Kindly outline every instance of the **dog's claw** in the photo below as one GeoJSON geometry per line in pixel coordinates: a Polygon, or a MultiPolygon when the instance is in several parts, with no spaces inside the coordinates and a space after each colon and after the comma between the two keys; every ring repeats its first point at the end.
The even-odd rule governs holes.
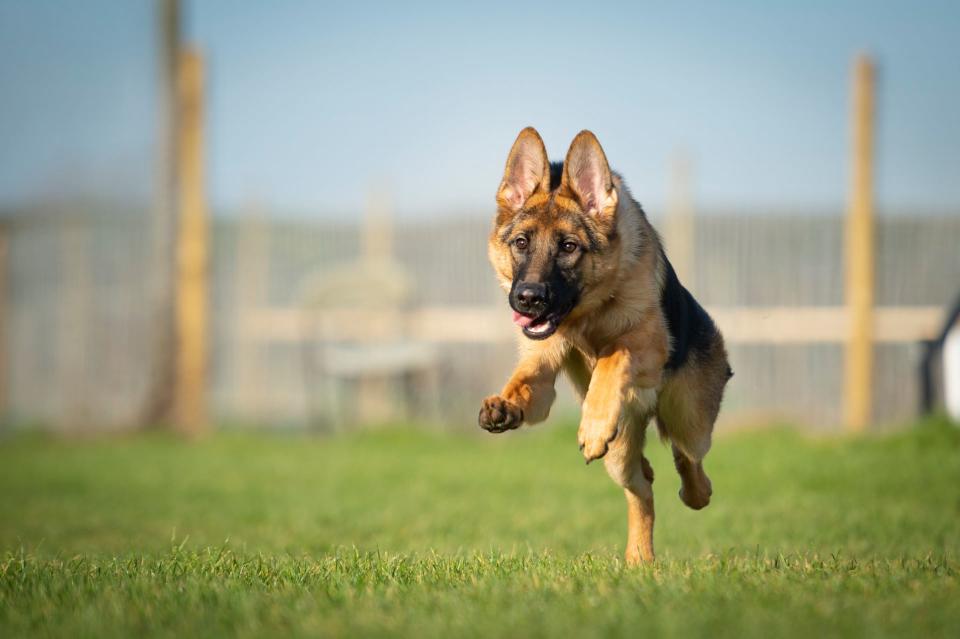
{"type": "Polygon", "coordinates": [[[605,456],[609,450],[610,443],[616,438],[618,431],[614,428],[610,434],[602,432],[595,434],[595,430],[588,428],[582,423],[578,437],[579,449],[584,456],[588,464],[595,459],[599,459],[605,456]]]}
{"type": "Polygon", "coordinates": [[[595,460],[603,457],[608,453],[609,448],[605,443],[603,448],[599,450],[595,450],[583,453],[587,464],[595,460]]]}

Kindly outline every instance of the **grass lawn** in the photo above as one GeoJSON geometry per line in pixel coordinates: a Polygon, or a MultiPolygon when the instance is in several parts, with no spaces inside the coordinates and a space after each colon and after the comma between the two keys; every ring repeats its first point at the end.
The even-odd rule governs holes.
{"type": "Polygon", "coordinates": [[[960,432],[942,422],[928,422],[905,433],[879,438],[810,439],[786,430],[740,433],[718,438],[706,464],[715,489],[714,502],[703,512],[688,511],[676,496],[679,484],[666,448],[655,440],[648,445],[655,471],[657,563],[629,570],[620,562],[625,531],[625,502],[599,463],[584,467],[575,443],[575,424],[556,424],[499,436],[382,430],[332,439],[226,433],[192,445],[157,435],[77,441],[18,436],[0,440],[0,636],[103,636],[404,635],[461,637],[624,636],[806,637],[960,636],[960,432]]]}

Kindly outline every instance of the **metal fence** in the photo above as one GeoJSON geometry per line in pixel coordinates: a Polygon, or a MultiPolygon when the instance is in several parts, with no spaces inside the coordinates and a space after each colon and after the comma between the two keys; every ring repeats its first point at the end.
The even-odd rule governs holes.
{"type": "Polygon", "coordinates": [[[144,214],[96,205],[95,209],[76,202],[65,215],[61,209],[37,211],[8,220],[3,228],[6,248],[3,267],[5,282],[2,304],[4,387],[2,391],[3,412],[8,421],[46,424],[65,429],[118,428],[136,421],[148,382],[151,322],[149,298],[150,265],[146,259],[151,251],[144,214]]]}
{"type": "MultiPolygon", "coordinates": [[[[3,409],[7,421],[53,425],[62,428],[118,428],[134,423],[145,396],[151,362],[150,244],[143,211],[98,205],[72,205],[68,214],[35,212],[6,217],[5,378],[3,409]]],[[[841,423],[843,344],[834,338],[796,336],[791,308],[801,317],[812,309],[839,309],[843,304],[843,221],[841,215],[786,215],[754,213],[702,214],[693,224],[691,288],[726,330],[735,376],[728,390],[723,424],[784,420],[827,430],[841,423]],[[724,318],[751,308],[765,324],[754,331],[751,323],[725,327],[724,318]]],[[[213,419],[224,424],[239,422],[268,426],[310,424],[312,387],[303,366],[305,337],[298,322],[308,281],[358,259],[364,244],[361,224],[221,215],[212,228],[210,393],[213,419]]],[[[485,258],[489,219],[480,216],[398,223],[392,234],[393,256],[414,283],[404,311],[433,321],[417,338],[435,344],[440,423],[452,428],[472,428],[479,400],[502,385],[514,359],[507,308],[485,258]],[[441,330],[443,311],[464,324],[462,340],[455,330],[441,330]]],[[[880,307],[922,312],[927,327],[960,289],[960,215],[907,214],[878,217],[876,298],[880,307]]],[[[878,342],[875,348],[874,413],[878,425],[895,424],[915,414],[918,345],[910,333],[878,342]]],[[[560,410],[573,405],[568,395],[562,396],[560,410]]]]}

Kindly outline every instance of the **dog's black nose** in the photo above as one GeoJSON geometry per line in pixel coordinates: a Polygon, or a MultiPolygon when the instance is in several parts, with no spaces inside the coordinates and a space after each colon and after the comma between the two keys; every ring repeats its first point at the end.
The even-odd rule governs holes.
{"type": "Polygon", "coordinates": [[[516,286],[515,292],[516,310],[526,314],[539,315],[546,309],[547,303],[547,296],[546,285],[539,283],[522,283],[516,286]]]}

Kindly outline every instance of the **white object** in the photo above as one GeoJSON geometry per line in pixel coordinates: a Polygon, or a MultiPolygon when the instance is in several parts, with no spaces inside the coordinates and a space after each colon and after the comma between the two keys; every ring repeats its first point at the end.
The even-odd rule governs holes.
{"type": "Polygon", "coordinates": [[[949,331],[944,342],[942,353],[944,394],[947,412],[954,422],[960,424],[960,322],[957,322],[949,331]]]}

